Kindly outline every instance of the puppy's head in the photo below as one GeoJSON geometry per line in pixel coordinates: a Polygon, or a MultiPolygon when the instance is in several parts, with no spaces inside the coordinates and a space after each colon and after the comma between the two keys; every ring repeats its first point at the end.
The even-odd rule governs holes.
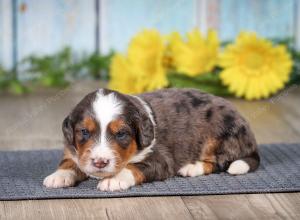
{"type": "Polygon", "coordinates": [[[70,149],[73,154],[74,160],[82,171],[90,175],[101,177],[111,176],[120,171],[128,162],[132,158],[142,149],[150,145],[154,137],[154,129],[150,118],[143,105],[133,97],[121,94],[117,92],[105,89],[100,89],[85,96],[81,101],[65,119],[62,126],[63,133],[65,138],[66,146],[70,149]]]}

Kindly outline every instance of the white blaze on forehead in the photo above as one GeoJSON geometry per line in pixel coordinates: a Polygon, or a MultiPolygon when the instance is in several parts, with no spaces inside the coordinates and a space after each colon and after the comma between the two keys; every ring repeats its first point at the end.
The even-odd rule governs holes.
{"type": "Polygon", "coordinates": [[[121,114],[122,110],[122,106],[120,100],[118,100],[114,93],[110,93],[106,95],[103,94],[103,90],[99,89],[95,100],[93,104],[93,109],[96,116],[96,118],[99,122],[101,127],[101,132],[117,115],[121,114]]]}
{"type": "Polygon", "coordinates": [[[97,145],[92,150],[91,154],[91,158],[100,158],[109,159],[110,161],[109,165],[103,169],[103,171],[112,172],[114,169],[115,161],[114,154],[107,141],[107,136],[106,138],[108,124],[112,121],[119,115],[122,113],[122,106],[120,100],[118,100],[114,93],[110,93],[106,95],[103,93],[103,89],[99,89],[95,100],[93,104],[93,108],[95,115],[96,119],[100,126],[100,136],[97,141],[97,145]]]}

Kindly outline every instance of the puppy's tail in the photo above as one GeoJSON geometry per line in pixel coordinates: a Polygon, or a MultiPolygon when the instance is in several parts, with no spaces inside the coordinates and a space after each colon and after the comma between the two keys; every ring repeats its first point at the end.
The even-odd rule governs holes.
{"type": "Polygon", "coordinates": [[[260,162],[260,158],[257,152],[254,152],[249,156],[233,161],[232,164],[231,162],[227,170],[228,173],[234,175],[244,174],[250,172],[255,171],[258,167],[260,162]]]}

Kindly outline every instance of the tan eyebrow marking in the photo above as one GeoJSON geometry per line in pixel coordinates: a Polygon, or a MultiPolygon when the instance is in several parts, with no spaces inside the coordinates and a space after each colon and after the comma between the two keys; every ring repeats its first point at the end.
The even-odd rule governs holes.
{"type": "Polygon", "coordinates": [[[112,132],[113,133],[117,133],[121,128],[125,126],[125,122],[121,119],[116,119],[118,120],[115,120],[109,123],[109,125],[108,125],[110,129],[112,132]]]}
{"type": "Polygon", "coordinates": [[[90,117],[85,117],[83,121],[83,126],[90,131],[95,131],[97,126],[95,120],[90,117]]]}

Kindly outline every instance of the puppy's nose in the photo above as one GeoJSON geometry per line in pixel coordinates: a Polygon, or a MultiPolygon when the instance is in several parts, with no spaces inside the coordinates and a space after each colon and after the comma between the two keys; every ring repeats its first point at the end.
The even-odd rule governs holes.
{"type": "Polygon", "coordinates": [[[109,160],[108,159],[100,158],[98,159],[93,159],[93,165],[98,168],[102,168],[106,167],[109,163],[109,160]]]}

